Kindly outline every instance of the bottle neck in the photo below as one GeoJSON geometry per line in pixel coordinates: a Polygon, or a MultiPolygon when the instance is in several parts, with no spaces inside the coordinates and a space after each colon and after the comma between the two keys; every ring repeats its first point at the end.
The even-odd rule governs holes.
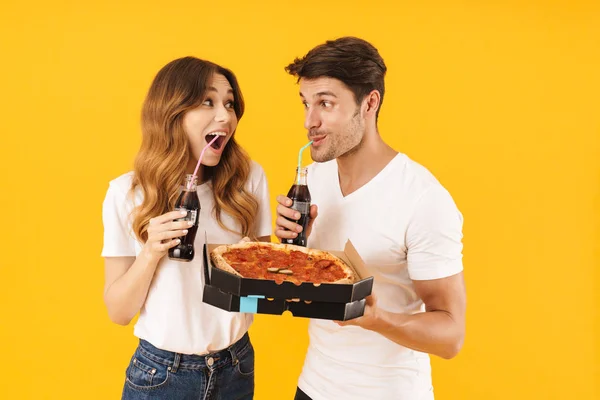
{"type": "Polygon", "coordinates": [[[189,191],[196,191],[197,187],[197,177],[192,175],[193,174],[188,174],[185,176],[184,183],[184,188],[182,189],[189,191]]]}
{"type": "Polygon", "coordinates": [[[301,169],[297,169],[296,174],[296,178],[295,183],[296,185],[305,186],[307,185],[307,171],[306,167],[301,169]]]}

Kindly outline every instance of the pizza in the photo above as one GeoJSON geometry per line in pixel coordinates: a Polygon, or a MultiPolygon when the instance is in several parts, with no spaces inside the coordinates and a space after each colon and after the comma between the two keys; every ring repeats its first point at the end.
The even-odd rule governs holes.
{"type": "Polygon", "coordinates": [[[357,279],[354,270],[338,257],[325,251],[280,243],[258,242],[242,242],[242,243],[218,246],[210,252],[210,258],[214,266],[240,277],[258,279],[275,280],[278,284],[287,281],[297,284],[304,282],[341,284],[354,283],[357,279]]]}

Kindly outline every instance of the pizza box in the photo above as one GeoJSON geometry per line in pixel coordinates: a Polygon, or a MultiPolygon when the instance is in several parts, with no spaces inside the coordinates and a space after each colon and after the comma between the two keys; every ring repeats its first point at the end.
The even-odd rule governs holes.
{"type": "Polygon", "coordinates": [[[345,321],[362,316],[365,308],[366,300],[363,299],[348,303],[319,302],[292,301],[281,299],[268,299],[263,296],[238,296],[224,292],[213,286],[205,284],[203,295],[203,302],[226,311],[259,314],[282,315],[285,311],[289,311],[294,317],[300,317],[341,321],[345,321]]]}
{"type": "Polygon", "coordinates": [[[334,284],[330,283],[316,284],[308,282],[297,284],[285,281],[279,284],[272,280],[244,278],[212,266],[208,253],[221,244],[212,244],[206,241],[204,247],[204,266],[207,284],[221,290],[222,292],[244,297],[255,296],[262,296],[273,299],[289,299],[330,303],[352,303],[363,299],[372,293],[373,277],[368,272],[362,259],[350,241],[346,242],[344,251],[328,251],[345,261],[356,273],[359,279],[351,284],[334,284]]]}

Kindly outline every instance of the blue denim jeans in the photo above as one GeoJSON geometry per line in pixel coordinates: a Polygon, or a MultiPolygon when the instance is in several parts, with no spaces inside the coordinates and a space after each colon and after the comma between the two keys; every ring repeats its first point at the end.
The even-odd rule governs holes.
{"type": "Polygon", "coordinates": [[[142,339],[134,354],[126,371],[126,379],[122,395],[123,400],[157,399],[166,400],[253,400],[254,388],[254,350],[247,333],[240,340],[228,348],[217,352],[201,356],[197,355],[186,355],[159,349],[142,339]]]}

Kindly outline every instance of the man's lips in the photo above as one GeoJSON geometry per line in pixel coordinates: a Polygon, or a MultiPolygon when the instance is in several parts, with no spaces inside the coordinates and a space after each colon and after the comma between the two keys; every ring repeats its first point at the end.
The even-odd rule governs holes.
{"type": "Polygon", "coordinates": [[[312,145],[315,146],[320,144],[326,137],[326,135],[321,135],[323,136],[317,136],[310,138],[309,139],[313,141],[312,145]]]}

